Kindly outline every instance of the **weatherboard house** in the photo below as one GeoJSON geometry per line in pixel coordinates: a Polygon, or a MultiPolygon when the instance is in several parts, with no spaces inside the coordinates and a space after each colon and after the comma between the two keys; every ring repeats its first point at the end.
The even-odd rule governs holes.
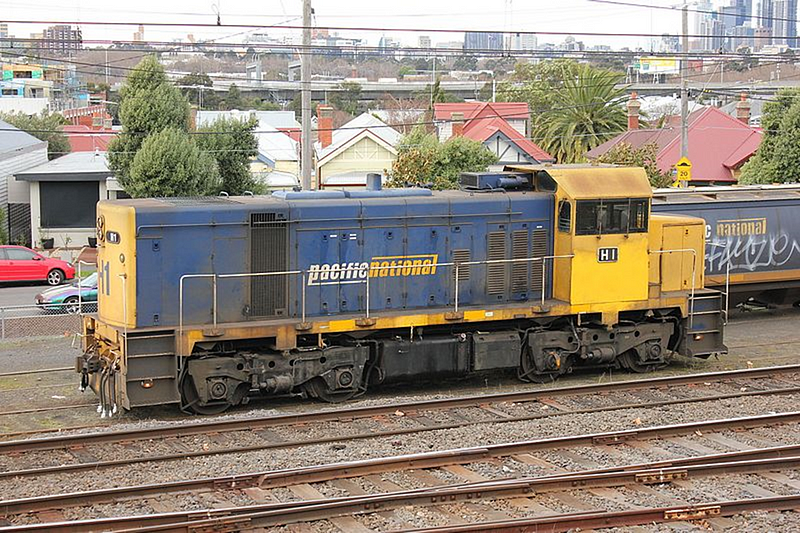
{"type": "Polygon", "coordinates": [[[365,188],[368,174],[375,173],[387,176],[397,155],[396,146],[402,137],[399,132],[371,114],[363,113],[337,129],[333,129],[332,108],[320,105],[318,109],[318,140],[314,146],[316,161],[316,179],[318,188],[365,188]]]}

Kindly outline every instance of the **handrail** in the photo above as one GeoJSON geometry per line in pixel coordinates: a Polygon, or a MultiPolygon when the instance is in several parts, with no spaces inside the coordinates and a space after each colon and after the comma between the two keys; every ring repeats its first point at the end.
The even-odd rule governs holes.
{"type": "MultiPolygon", "coordinates": [[[[725,304],[723,312],[724,318],[723,325],[727,325],[729,318],[729,305],[730,283],[730,279],[731,261],[726,261],[725,288],[724,294],[725,298],[725,304]]],[[[706,242],[705,244],[709,246],[716,247],[727,248],[727,243],[722,243],[706,242]]]]}
{"type": "MultiPolygon", "coordinates": [[[[301,322],[306,323],[307,280],[310,270],[291,270],[286,271],[226,274],[186,274],[181,276],[179,283],[179,336],[182,337],[184,332],[184,295],[185,281],[189,279],[200,279],[207,278],[211,279],[212,289],[212,323],[215,330],[218,324],[218,279],[249,278],[261,276],[300,276],[302,284],[301,295],[301,322]]],[[[454,289],[453,302],[454,310],[457,314],[459,307],[459,268],[466,266],[543,262],[542,275],[541,304],[545,303],[547,290],[546,283],[547,272],[545,263],[549,260],[573,258],[573,254],[551,255],[539,257],[489,260],[434,263],[423,265],[428,268],[454,267],[454,289]]],[[[343,267],[339,272],[365,272],[363,280],[354,280],[355,283],[365,283],[365,295],[364,310],[365,318],[370,318],[370,272],[397,269],[398,265],[392,266],[359,265],[343,267]]]]}

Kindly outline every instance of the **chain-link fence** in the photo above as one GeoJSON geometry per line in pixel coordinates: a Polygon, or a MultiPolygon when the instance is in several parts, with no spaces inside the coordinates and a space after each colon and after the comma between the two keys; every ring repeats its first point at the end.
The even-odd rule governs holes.
{"type": "Polygon", "coordinates": [[[0,339],[39,336],[54,336],[73,335],[81,332],[81,313],[93,313],[97,311],[97,302],[65,302],[65,303],[0,307],[0,339]]]}

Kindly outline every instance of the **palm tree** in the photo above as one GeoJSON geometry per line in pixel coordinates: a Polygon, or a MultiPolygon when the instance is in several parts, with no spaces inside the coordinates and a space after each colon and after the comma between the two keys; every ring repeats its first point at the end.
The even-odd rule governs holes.
{"type": "Polygon", "coordinates": [[[533,140],[554,156],[559,163],[571,163],[583,161],[587,151],[624,131],[626,124],[626,112],[623,104],[627,99],[625,89],[615,87],[622,79],[622,75],[608,70],[594,68],[588,65],[581,65],[576,74],[564,80],[563,84],[557,91],[556,106],[542,114],[534,126],[533,140]]]}

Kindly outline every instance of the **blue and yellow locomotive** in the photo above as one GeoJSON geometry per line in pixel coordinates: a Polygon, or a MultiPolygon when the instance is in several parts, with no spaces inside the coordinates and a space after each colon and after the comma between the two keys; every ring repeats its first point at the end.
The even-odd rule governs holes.
{"type": "Polygon", "coordinates": [[[98,392],[104,410],[173,403],[196,413],[214,413],[243,402],[254,389],[267,395],[302,394],[328,401],[344,400],[382,382],[512,368],[526,381],[548,382],[578,366],[621,367],[642,373],[665,365],[673,353],[702,357],[724,352],[721,293],[704,288],[704,222],[699,218],[650,214],[652,192],[643,169],[589,166],[515,167],[507,172],[464,174],[460,191],[433,192],[426,189],[380,189],[379,176],[367,190],[281,192],[265,197],[164,198],[98,203],[99,313],[85,318],[84,353],[76,363],[84,384],[98,392]]]}

